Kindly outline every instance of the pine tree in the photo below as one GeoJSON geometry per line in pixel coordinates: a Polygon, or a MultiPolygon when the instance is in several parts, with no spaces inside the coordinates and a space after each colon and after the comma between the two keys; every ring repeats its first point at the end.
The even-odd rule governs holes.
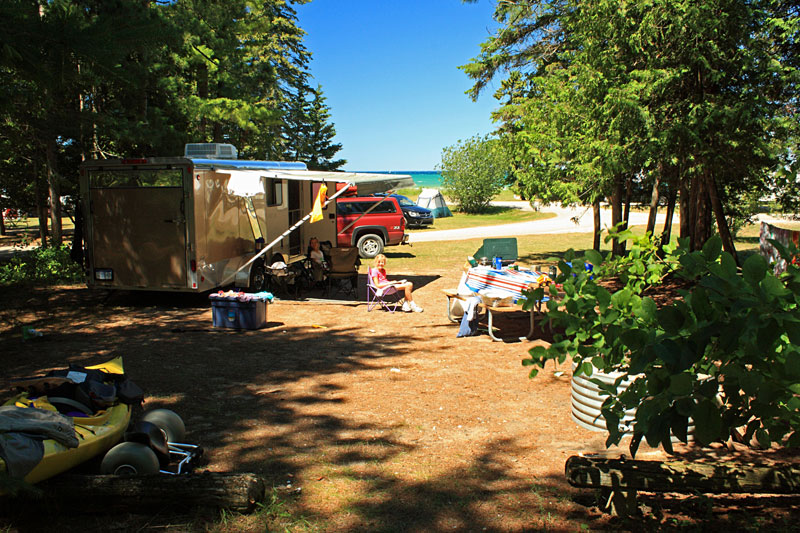
{"type": "Polygon", "coordinates": [[[323,94],[321,86],[318,86],[312,93],[312,98],[308,103],[307,124],[305,128],[305,146],[308,168],[315,170],[335,170],[341,168],[347,161],[343,159],[334,159],[335,155],[342,149],[341,143],[332,143],[336,133],[334,124],[330,122],[330,114],[329,107],[325,104],[326,99],[323,94]]]}

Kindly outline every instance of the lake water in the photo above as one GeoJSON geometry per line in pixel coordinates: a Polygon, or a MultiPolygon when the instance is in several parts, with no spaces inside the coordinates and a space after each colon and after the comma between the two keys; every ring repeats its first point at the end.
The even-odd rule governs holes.
{"type": "Polygon", "coordinates": [[[416,187],[440,189],[441,187],[441,173],[437,171],[376,171],[374,172],[388,174],[404,174],[411,175],[416,187]]]}

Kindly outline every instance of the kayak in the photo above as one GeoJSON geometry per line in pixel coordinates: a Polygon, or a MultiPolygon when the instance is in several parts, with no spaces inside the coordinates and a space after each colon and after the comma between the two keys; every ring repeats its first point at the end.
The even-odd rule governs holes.
{"type": "MultiPolygon", "coordinates": [[[[55,439],[43,439],[44,453],[39,463],[23,477],[26,482],[33,484],[57,475],[106,452],[121,440],[130,421],[132,409],[130,404],[121,403],[117,398],[99,410],[95,410],[69,398],[50,396],[36,396],[29,391],[18,394],[3,405],[55,411],[71,418],[78,443],[77,447],[68,447],[55,439]]],[[[124,374],[122,358],[118,357],[105,363],[84,368],[88,370],[98,370],[107,374],[122,376],[124,374]]],[[[81,371],[72,371],[64,378],[31,378],[30,382],[37,380],[80,380],[81,371]]],[[[8,469],[4,460],[0,457],[0,472],[6,473],[8,469]]]]}

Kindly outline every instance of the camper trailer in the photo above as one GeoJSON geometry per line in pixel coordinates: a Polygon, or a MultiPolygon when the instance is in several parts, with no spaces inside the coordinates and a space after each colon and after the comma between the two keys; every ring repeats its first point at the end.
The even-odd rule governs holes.
{"type": "Polygon", "coordinates": [[[200,292],[230,285],[259,291],[263,285],[264,269],[278,253],[287,264],[303,258],[310,236],[336,243],[336,207],[333,201],[323,210],[323,219],[315,223],[302,223],[310,212],[323,184],[327,187],[329,199],[342,194],[370,194],[413,183],[409,176],[308,171],[304,163],[237,160],[235,148],[225,145],[187,145],[185,157],[93,160],[81,165],[81,205],[84,218],[85,260],[87,283],[91,288],[200,292]]]}

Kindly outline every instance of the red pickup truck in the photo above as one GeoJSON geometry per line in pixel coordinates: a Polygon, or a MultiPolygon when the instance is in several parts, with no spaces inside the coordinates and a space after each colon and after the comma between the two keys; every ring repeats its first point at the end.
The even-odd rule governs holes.
{"type": "Polygon", "coordinates": [[[358,247],[360,257],[367,259],[372,258],[382,252],[385,246],[399,245],[408,243],[408,236],[405,232],[405,219],[401,209],[396,199],[391,197],[342,197],[337,200],[337,247],[358,247]]]}

